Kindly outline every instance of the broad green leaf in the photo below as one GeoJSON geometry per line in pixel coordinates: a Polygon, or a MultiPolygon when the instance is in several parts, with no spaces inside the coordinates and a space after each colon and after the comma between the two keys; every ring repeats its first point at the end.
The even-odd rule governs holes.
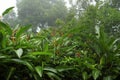
{"type": "Polygon", "coordinates": [[[21,48],[19,48],[19,49],[15,51],[19,59],[20,57],[21,59],[21,57],[23,53],[23,49],[21,48]]]}
{"type": "Polygon", "coordinates": [[[7,9],[2,13],[2,16],[4,16],[4,15],[9,13],[14,7],[11,7],[7,9]]]}
{"type": "Polygon", "coordinates": [[[100,76],[100,71],[96,69],[92,71],[92,75],[94,79],[95,80],[100,76]]]}
{"type": "Polygon", "coordinates": [[[39,76],[42,77],[43,73],[43,68],[40,66],[36,66],[35,69],[39,76]]]}
{"type": "Polygon", "coordinates": [[[88,75],[87,72],[83,72],[82,74],[83,80],[87,80],[88,79],[88,75]]]}

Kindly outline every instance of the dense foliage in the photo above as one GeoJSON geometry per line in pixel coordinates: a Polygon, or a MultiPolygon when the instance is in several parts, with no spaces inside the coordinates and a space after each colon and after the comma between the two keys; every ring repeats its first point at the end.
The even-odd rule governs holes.
{"type": "MultiPolygon", "coordinates": [[[[88,5],[86,9],[82,14],[82,15],[76,18],[76,13],[69,13],[65,21],[59,19],[55,22],[58,27],[55,28],[51,27],[44,29],[37,33],[34,33],[29,30],[32,26],[22,26],[18,25],[13,29],[11,29],[11,26],[7,23],[6,23],[1,20],[0,23],[0,74],[0,79],[7,80],[118,80],[120,77],[120,40],[119,36],[120,16],[120,11],[117,9],[106,3],[107,4],[105,4],[101,6],[101,4],[96,4],[96,6],[88,5]]],[[[8,9],[3,13],[3,17],[4,16],[14,7],[12,7],[8,9]]]]}

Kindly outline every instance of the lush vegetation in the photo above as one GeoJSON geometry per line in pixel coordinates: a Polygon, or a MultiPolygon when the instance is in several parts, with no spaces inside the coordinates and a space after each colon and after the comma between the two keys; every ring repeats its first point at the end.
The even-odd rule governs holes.
{"type": "MultiPolygon", "coordinates": [[[[56,20],[56,26],[59,26],[57,27],[51,27],[43,29],[39,32],[38,33],[34,33],[29,30],[31,27],[30,25],[24,26],[17,25],[15,28],[11,28],[11,26],[7,23],[1,20],[0,23],[0,73],[0,78],[4,80],[118,80],[120,77],[120,40],[119,36],[120,30],[119,32],[120,24],[120,11],[107,3],[102,6],[99,2],[96,6],[88,5],[85,7],[86,9],[83,13],[82,11],[82,16],[74,14],[75,9],[71,9],[70,13],[68,14],[66,19],[64,21],[59,19],[56,20]],[[78,18],[75,17],[77,16],[78,18]]],[[[12,7],[3,12],[3,16],[5,16],[14,7],[12,7]]]]}

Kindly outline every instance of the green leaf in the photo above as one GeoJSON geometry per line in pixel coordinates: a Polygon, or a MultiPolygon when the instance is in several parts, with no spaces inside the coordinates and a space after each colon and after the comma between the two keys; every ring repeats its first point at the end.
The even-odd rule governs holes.
{"type": "Polygon", "coordinates": [[[87,72],[83,72],[82,74],[83,80],[87,80],[88,79],[88,75],[87,72]]]}
{"type": "Polygon", "coordinates": [[[0,59],[8,59],[10,57],[8,55],[0,54],[0,59]]]}
{"type": "Polygon", "coordinates": [[[16,32],[16,37],[17,39],[24,33],[29,29],[30,29],[31,26],[29,24],[28,26],[22,27],[16,32]]]}
{"type": "Polygon", "coordinates": [[[100,65],[104,65],[105,63],[105,57],[103,57],[105,56],[101,57],[100,61],[100,65]]]}
{"type": "Polygon", "coordinates": [[[1,51],[12,50],[13,50],[13,47],[8,47],[8,46],[5,48],[0,50],[1,51]]]}
{"type": "Polygon", "coordinates": [[[35,69],[39,76],[42,77],[43,72],[43,68],[41,66],[37,66],[36,68],[35,66],[35,69]]]}
{"type": "Polygon", "coordinates": [[[45,55],[52,56],[54,54],[47,52],[31,52],[33,53],[29,53],[29,55],[37,56],[38,55],[45,55]]]}
{"type": "Polygon", "coordinates": [[[45,46],[45,50],[43,51],[47,52],[48,50],[48,43],[46,42],[45,46]]]}
{"type": "Polygon", "coordinates": [[[96,69],[92,71],[92,75],[94,79],[95,80],[100,76],[100,71],[96,69]]]}
{"type": "Polygon", "coordinates": [[[49,72],[45,73],[52,79],[50,80],[55,80],[52,78],[55,78],[57,80],[61,80],[61,78],[57,75],[53,73],[49,72]]]}
{"type": "Polygon", "coordinates": [[[75,68],[68,66],[59,66],[57,67],[56,68],[58,72],[62,72],[72,70],[75,68]]]}
{"type": "Polygon", "coordinates": [[[47,67],[43,69],[46,71],[53,72],[53,73],[57,73],[57,70],[53,68],[47,67]]]}
{"type": "Polygon", "coordinates": [[[104,77],[103,80],[113,80],[111,76],[106,76],[108,77],[104,77]]]}
{"type": "Polygon", "coordinates": [[[0,21],[0,28],[3,28],[10,36],[12,34],[12,30],[8,24],[6,23],[4,23],[0,21]]]}
{"type": "Polygon", "coordinates": [[[3,39],[3,35],[1,31],[0,34],[0,46],[2,41],[3,39]]]}
{"type": "Polygon", "coordinates": [[[2,13],[2,16],[4,16],[4,15],[9,13],[14,7],[11,7],[7,9],[2,13]]]}
{"type": "Polygon", "coordinates": [[[15,51],[19,59],[20,57],[21,59],[21,57],[23,53],[23,49],[21,48],[19,48],[19,49],[15,51]]]}
{"type": "Polygon", "coordinates": [[[17,59],[10,59],[13,61],[19,64],[21,64],[27,66],[30,71],[34,72],[34,69],[31,63],[23,60],[17,59]]]}
{"type": "Polygon", "coordinates": [[[2,49],[6,49],[7,47],[7,40],[6,35],[3,35],[2,45],[1,43],[2,47],[2,49]]]}
{"type": "Polygon", "coordinates": [[[13,73],[15,69],[13,66],[10,70],[6,80],[10,80],[10,78],[13,73]]]}

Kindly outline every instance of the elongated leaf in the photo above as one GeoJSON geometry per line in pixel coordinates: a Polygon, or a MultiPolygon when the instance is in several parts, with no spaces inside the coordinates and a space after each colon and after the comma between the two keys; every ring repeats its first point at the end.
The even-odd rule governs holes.
{"type": "Polygon", "coordinates": [[[100,60],[100,65],[104,65],[105,63],[105,57],[103,56],[100,60]]]}
{"type": "Polygon", "coordinates": [[[16,37],[17,39],[30,28],[32,26],[24,26],[26,27],[21,27],[16,33],[16,37]]]}
{"type": "Polygon", "coordinates": [[[62,72],[72,70],[75,68],[68,66],[59,66],[56,68],[58,72],[62,72]]]}
{"type": "Polygon", "coordinates": [[[20,64],[25,65],[27,66],[30,71],[34,72],[34,69],[31,63],[23,60],[17,59],[12,59],[12,61],[13,61],[20,64]]]}
{"type": "Polygon", "coordinates": [[[5,35],[3,37],[2,44],[1,44],[3,49],[6,49],[7,47],[7,39],[5,35]]]}
{"type": "Polygon", "coordinates": [[[12,34],[12,30],[8,24],[6,23],[4,23],[0,21],[0,28],[3,28],[10,36],[12,34]]]}
{"type": "Polygon", "coordinates": [[[12,50],[14,48],[12,47],[7,47],[5,48],[0,50],[1,51],[12,50]]]}
{"type": "Polygon", "coordinates": [[[57,70],[53,68],[47,67],[43,69],[46,71],[48,71],[53,73],[57,73],[57,70]]]}
{"type": "Polygon", "coordinates": [[[3,39],[3,35],[1,31],[0,34],[0,46],[2,41],[3,39]]]}
{"type": "Polygon", "coordinates": [[[52,56],[53,54],[49,52],[31,52],[33,53],[29,53],[29,55],[37,56],[38,55],[45,55],[52,56]]]}
{"type": "Polygon", "coordinates": [[[107,76],[106,78],[105,76],[103,80],[114,80],[110,77],[112,76],[107,76]]]}
{"type": "Polygon", "coordinates": [[[41,66],[37,66],[36,68],[35,66],[35,69],[39,76],[42,77],[43,73],[43,68],[41,66]]]}
{"type": "Polygon", "coordinates": [[[61,80],[61,78],[57,75],[53,73],[49,72],[45,73],[51,78],[51,80],[54,78],[57,80],[61,80]]]}
{"type": "Polygon", "coordinates": [[[0,59],[8,59],[10,57],[8,55],[0,54],[0,59]]]}
{"type": "Polygon", "coordinates": [[[100,71],[96,69],[92,71],[92,75],[94,79],[95,80],[100,76],[100,71]]]}
{"type": "Polygon", "coordinates": [[[43,51],[47,52],[48,50],[48,43],[46,43],[45,46],[45,50],[43,51]]]}
{"type": "Polygon", "coordinates": [[[14,7],[11,7],[7,9],[2,13],[2,16],[4,16],[4,15],[9,13],[14,7]]]}
{"type": "Polygon", "coordinates": [[[88,75],[87,72],[83,72],[82,74],[83,80],[87,80],[88,79],[88,75]]]}
{"type": "Polygon", "coordinates": [[[9,80],[15,69],[13,66],[10,70],[6,80],[9,80]]]}

